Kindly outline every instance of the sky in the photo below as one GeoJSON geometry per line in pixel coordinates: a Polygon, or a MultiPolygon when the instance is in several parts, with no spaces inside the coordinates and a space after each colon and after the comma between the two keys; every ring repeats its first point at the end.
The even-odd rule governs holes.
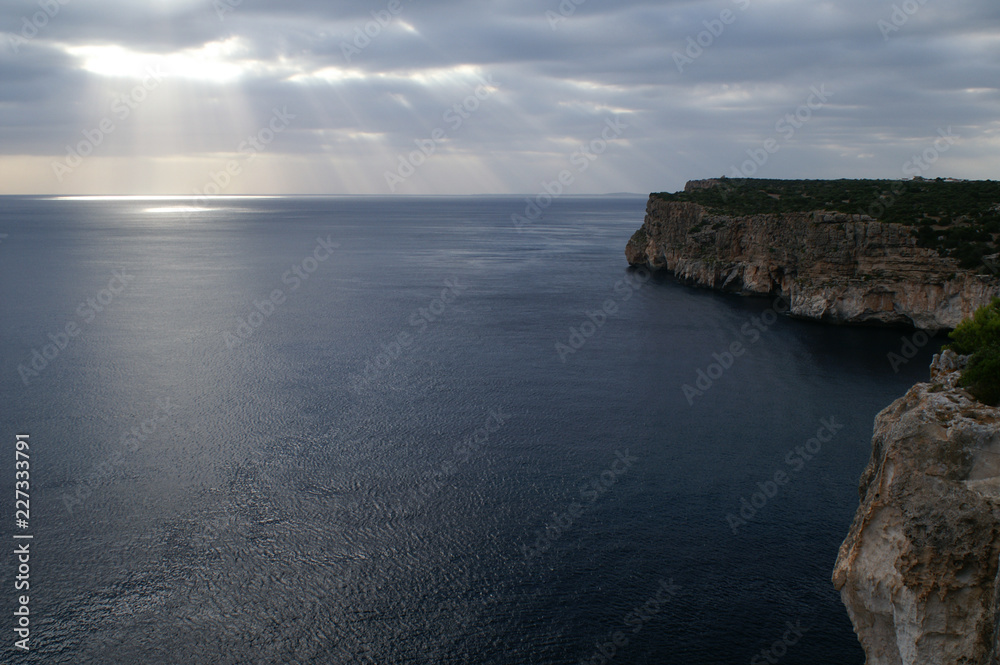
{"type": "Polygon", "coordinates": [[[0,6],[0,194],[93,195],[220,195],[277,194],[333,195],[594,194],[679,190],[687,180],[719,176],[783,178],[901,178],[914,176],[998,179],[1000,160],[1000,4],[995,0],[662,0],[357,0],[8,0],[0,6]]]}

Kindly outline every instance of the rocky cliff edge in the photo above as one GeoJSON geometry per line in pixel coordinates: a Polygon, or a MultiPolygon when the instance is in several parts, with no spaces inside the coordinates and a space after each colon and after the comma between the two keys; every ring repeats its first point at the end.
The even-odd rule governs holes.
{"type": "Polygon", "coordinates": [[[683,282],[716,289],[751,294],[788,296],[792,316],[841,323],[908,326],[933,331],[950,329],[1000,293],[1000,278],[960,269],[956,260],[939,256],[933,249],[919,247],[905,226],[878,222],[865,215],[823,212],[739,216],[713,215],[696,203],[664,201],[653,194],[649,200],[643,226],[630,238],[625,251],[629,264],[671,271],[683,282]]]}
{"type": "Polygon", "coordinates": [[[871,459],[862,476],[859,489],[861,502],[848,535],[840,549],[833,575],[870,665],[985,665],[997,663],[1000,655],[1000,586],[997,581],[1000,546],[1000,408],[985,406],[956,384],[966,358],[947,351],[933,359],[930,383],[920,383],[876,416],[871,459]]]}

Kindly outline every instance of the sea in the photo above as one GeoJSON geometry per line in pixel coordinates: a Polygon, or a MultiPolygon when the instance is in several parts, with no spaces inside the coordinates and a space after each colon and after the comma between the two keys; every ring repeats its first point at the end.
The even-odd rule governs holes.
{"type": "Polygon", "coordinates": [[[0,198],[0,466],[4,663],[85,664],[369,663],[862,665],[864,657],[830,574],[858,503],[858,479],[869,458],[874,416],[926,376],[930,360],[943,341],[901,330],[826,325],[788,317],[781,299],[721,294],[627,266],[624,245],[644,220],[644,197],[563,197],[529,219],[524,197],[296,198],[0,198]]]}

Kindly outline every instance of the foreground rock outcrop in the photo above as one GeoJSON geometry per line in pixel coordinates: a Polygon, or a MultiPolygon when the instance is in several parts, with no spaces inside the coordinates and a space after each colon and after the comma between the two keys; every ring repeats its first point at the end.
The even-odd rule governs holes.
{"type": "Polygon", "coordinates": [[[1000,658],[1000,586],[997,579],[1000,551],[1000,408],[985,406],[957,385],[965,358],[946,351],[933,360],[930,383],[919,384],[876,416],[872,455],[859,484],[861,503],[838,557],[832,579],[842,597],[870,665],[990,665],[1000,658]]]}
{"type": "MultiPolygon", "coordinates": [[[[654,195],[649,200],[644,224],[628,242],[625,255],[630,264],[671,271],[684,282],[706,287],[749,294],[788,296],[792,316],[841,323],[908,326],[933,331],[950,329],[1000,293],[1000,279],[961,269],[956,259],[940,257],[933,249],[919,247],[905,226],[878,222],[865,215],[823,212],[736,216],[711,214],[699,204],[665,201],[654,195]]],[[[689,189],[703,189],[715,181],[689,182],[689,189]]]]}

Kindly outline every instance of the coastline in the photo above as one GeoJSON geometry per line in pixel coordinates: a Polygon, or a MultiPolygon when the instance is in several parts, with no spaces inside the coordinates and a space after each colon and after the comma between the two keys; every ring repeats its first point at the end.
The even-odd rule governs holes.
{"type": "MultiPolygon", "coordinates": [[[[681,283],[744,295],[785,296],[790,302],[789,316],[829,323],[913,328],[934,333],[949,330],[1000,293],[1000,278],[961,267],[959,261],[922,246],[906,227],[893,223],[876,221],[866,216],[825,211],[775,213],[721,214],[697,203],[665,200],[655,193],[648,200],[644,223],[629,240],[624,251],[629,264],[672,273],[681,283]]],[[[712,188],[702,181],[687,186],[694,191],[712,188]]]]}

